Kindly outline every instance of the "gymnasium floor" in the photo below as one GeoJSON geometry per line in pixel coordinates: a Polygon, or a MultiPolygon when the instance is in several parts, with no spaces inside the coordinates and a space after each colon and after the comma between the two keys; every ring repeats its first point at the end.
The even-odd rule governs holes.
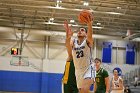
{"type": "Polygon", "coordinates": [[[134,93],[140,93],[140,86],[134,87],[135,86],[130,86],[131,91],[134,93]]]}

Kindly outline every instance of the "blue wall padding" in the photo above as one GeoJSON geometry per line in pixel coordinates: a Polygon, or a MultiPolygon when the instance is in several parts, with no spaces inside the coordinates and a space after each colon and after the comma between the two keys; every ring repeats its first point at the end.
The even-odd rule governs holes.
{"type": "Polygon", "coordinates": [[[39,93],[49,93],[48,90],[48,85],[49,87],[48,81],[48,77],[49,77],[48,73],[42,73],[41,84],[41,92],[39,93]]]}
{"type": "Polygon", "coordinates": [[[28,72],[24,72],[8,71],[0,71],[0,90],[3,91],[15,91],[19,92],[17,91],[32,92],[40,92],[41,87],[40,84],[40,80],[41,76],[40,73],[28,72]]]}
{"type": "Polygon", "coordinates": [[[61,85],[62,86],[61,82],[62,76],[62,74],[54,73],[47,73],[31,72],[27,72],[11,71],[2,71],[1,69],[0,74],[0,91],[7,91],[20,92],[24,92],[41,93],[62,93],[62,92],[61,88],[62,89],[61,85]]]}
{"type": "Polygon", "coordinates": [[[49,83],[48,89],[48,93],[62,93],[62,89],[61,91],[62,87],[61,88],[62,84],[62,82],[61,84],[62,80],[62,76],[64,75],[60,74],[54,74],[56,73],[52,74],[54,73],[48,73],[49,77],[48,78],[48,85],[49,83]]]}
{"type": "Polygon", "coordinates": [[[107,63],[111,63],[112,53],[112,43],[110,42],[103,42],[102,56],[102,62],[107,63]]]}
{"type": "Polygon", "coordinates": [[[126,64],[134,64],[135,62],[135,52],[133,51],[127,51],[126,54],[126,64]]]}
{"type": "Polygon", "coordinates": [[[113,49],[109,48],[103,48],[103,52],[102,61],[105,63],[111,63],[111,50],[113,49]]]}
{"type": "Polygon", "coordinates": [[[135,45],[130,43],[128,45],[127,43],[126,50],[126,64],[134,64],[135,62],[135,45]]]}

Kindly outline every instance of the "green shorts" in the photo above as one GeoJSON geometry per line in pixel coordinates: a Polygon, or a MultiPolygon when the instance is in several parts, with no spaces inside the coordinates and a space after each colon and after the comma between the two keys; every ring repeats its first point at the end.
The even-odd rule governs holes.
{"type": "Polygon", "coordinates": [[[71,84],[64,84],[64,93],[78,93],[78,90],[77,85],[71,84]]]}
{"type": "Polygon", "coordinates": [[[105,93],[107,91],[103,90],[96,90],[96,92],[94,93],[105,93]]]}

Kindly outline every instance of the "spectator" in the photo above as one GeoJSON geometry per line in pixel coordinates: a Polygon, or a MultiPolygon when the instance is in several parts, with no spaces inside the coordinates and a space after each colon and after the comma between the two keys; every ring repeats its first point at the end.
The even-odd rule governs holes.
{"type": "Polygon", "coordinates": [[[130,86],[126,86],[124,90],[124,93],[132,93],[129,87],[130,86]]]}
{"type": "Polygon", "coordinates": [[[135,76],[134,87],[138,86],[138,76],[137,75],[135,76]]]}

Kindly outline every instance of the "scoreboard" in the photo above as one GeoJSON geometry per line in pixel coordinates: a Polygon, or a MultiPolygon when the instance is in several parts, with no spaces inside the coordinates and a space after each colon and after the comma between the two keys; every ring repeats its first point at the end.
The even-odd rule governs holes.
{"type": "Polygon", "coordinates": [[[11,48],[11,55],[18,55],[19,49],[17,48],[11,48]]]}

